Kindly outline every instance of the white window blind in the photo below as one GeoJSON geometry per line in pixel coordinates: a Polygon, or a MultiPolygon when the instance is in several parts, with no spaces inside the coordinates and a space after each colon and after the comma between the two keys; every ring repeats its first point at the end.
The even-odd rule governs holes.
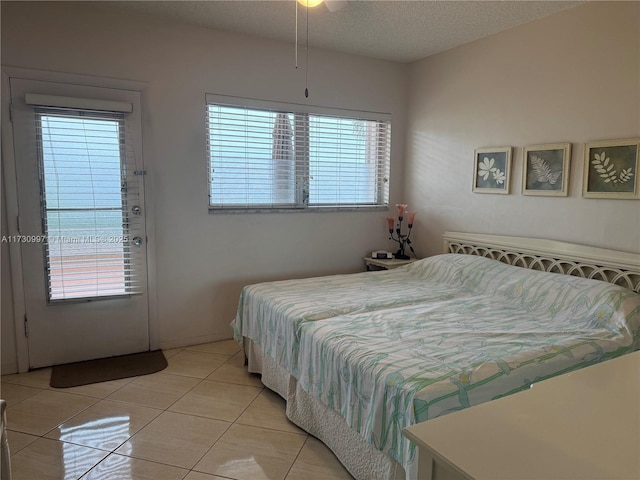
{"type": "Polygon", "coordinates": [[[35,112],[39,159],[43,232],[45,236],[46,276],[49,302],[138,294],[141,268],[140,250],[132,245],[132,239],[139,231],[142,219],[129,210],[139,196],[138,182],[131,180],[135,166],[132,144],[127,139],[124,114],[54,108],[36,107],[35,112]]]}
{"type": "Polygon", "coordinates": [[[347,112],[332,113],[328,108],[315,112],[314,107],[271,104],[267,102],[256,102],[259,106],[252,106],[251,101],[239,99],[244,104],[236,105],[212,100],[207,103],[207,141],[209,164],[209,204],[211,209],[260,209],[385,206],[388,202],[388,185],[390,154],[390,122],[388,118],[375,118],[376,114],[347,112]]]}

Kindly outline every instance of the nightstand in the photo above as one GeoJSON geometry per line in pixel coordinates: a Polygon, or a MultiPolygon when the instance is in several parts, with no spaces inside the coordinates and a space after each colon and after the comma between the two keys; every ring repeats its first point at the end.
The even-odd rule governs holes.
{"type": "Polygon", "coordinates": [[[397,259],[376,259],[369,257],[362,258],[365,263],[367,271],[380,270],[390,270],[416,261],[416,258],[412,258],[407,260],[397,259]]]}

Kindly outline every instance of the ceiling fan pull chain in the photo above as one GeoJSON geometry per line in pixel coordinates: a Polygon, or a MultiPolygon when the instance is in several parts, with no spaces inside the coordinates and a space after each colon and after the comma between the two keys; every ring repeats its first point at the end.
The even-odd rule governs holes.
{"type": "Polygon", "coordinates": [[[306,55],[305,88],[305,96],[307,99],[309,95],[308,88],[308,81],[309,59],[309,8],[307,5],[306,10],[306,55]]]}

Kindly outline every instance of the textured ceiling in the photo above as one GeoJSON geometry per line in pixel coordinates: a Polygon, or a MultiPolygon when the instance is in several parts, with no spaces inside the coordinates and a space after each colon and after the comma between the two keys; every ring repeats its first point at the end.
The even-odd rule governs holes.
{"type": "MultiPolygon", "coordinates": [[[[333,50],[400,62],[411,62],[500,31],[505,30],[583,3],[577,1],[381,1],[350,0],[330,3],[328,7],[343,7],[331,12],[324,4],[309,10],[309,40],[311,47],[333,50]]],[[[237,1],[137,1],[105,2],[116,8],[128,9],[172,18],[179,21],[217,29],[244,33],[293,43],[295,39],[295,1],[237,1]]],[[[300,45],[304,44],[306,28],[306,10],[302,6],[299,10],[300,45]]]]}

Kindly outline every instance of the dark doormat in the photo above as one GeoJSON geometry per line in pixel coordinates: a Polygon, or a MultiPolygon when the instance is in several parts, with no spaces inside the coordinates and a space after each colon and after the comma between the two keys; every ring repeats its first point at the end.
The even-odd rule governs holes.
{"type": "Polygon", "coordinates": [[[161,350],[152,351],[93,360],[59,365],[52,367],[50,386],[57,388],[65,388],[149,374],[160,371],[167,367],[168,363],[161,350]]]}

